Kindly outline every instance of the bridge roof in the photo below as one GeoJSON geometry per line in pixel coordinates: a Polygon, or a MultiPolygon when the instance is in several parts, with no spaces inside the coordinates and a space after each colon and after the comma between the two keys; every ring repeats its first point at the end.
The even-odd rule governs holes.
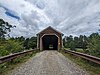
{"type": "Polygon", "coordinates": [[[43,32],[48,29],[51,29],[58,33],[62,35],[65,35],[52,27],[50,26],[46,28],[45,29],[38,33],[37,34],[37,35],[42,33],[43,32]]]}

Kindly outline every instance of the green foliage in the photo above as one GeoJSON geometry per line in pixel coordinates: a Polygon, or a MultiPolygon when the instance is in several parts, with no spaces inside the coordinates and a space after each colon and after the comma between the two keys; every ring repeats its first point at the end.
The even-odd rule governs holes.
{"type": "Polygon", "coordinates": [[[33,49],[37,47],[37,37],[31,37],[29,43],[29,47],[33,49]]]}
{"type": "MultiPolygon", "coordinates": [[[[37,38],[36,37],[26,38],[26,40],[23,36],[19,37],[17,37],[13,38],[15,37],[9,38],[10,39],[5,38],[5,34],[6,34],[12,30],[10,29],[14,27],[11,25],[7,22],[6,22],[2,19],[0,19],[0,57],[15,53],[20,52],[24,51],[22,50],[33,48],[33,49],[36,48],[36,44],[37,38]]],[[[34,54],[36,54],[36,52],[35,52],[31,54],[26,54],[24,57],[20,57],[10,61],[11,62],[5,62],[7,63],[0,64],[0,75],[2,75],[7,71],[10,69],[13,69],[14,68],[13,64],[14,65],[17,63],[23,62],[34,54]]]]}
{"type": "Polygon", "coordinates": [[[20,52],[26,49],[32,49],[36,48],[37,43],[36,45],[37,38],[35,37],[28,38],[26,39],[22,36],[20,37],[13,38],[13,37],[7,40],[6,39],[2,40],[0,40],[0,56],[4,56],[9,54],[14,53],[20,52]]]}
{"type": "Polygon", "coordinates": [[[65,47],[68,48],[72,49],[70,50],[75,50],[75,48],[82,48],[83,50],[87,49],[87,37],[84,35],[85,36],[81,35],[78,37],[73,37],[71,34],[68,38],[68,36],[63,39],[64,43],[63,41],[65,47]]]}
{"type": "Polygon", "coordinates": [[[71,35],[68,37],[65,36],[64,41],[65,42],[63,42],[66,48],[70,48],[71,44],[71,43],[73,40],[73,36],[71,35]]]}
{"type": "Polygon", "coordinates": [[[91,34],[88,40],[88,44],[89,54],[100,57],[100,35],[98,33],[95,33],[91,34]]]}
{"type": "Polygon", "coordinates": [[[8,45],[7,43],[6,49],[10,51],[11,53],[15,53],[20,52],[24,50],[23,47],[22,43],[17,41],[8,40],[8,45]]]}
{"type": "Polygon", "coordinates": [[[90,75],[100,75],[100,66],[96,64],[85,60],[79,57],[76,57],[72,55],[65,53],[63,53],[65,56],[78,65],[82,67],[81,68],[85,69],[89,74],[90,75]]]}
{"type": "Polygon", "coordinates": [[[9,54],[9,51],[5,49],[5,47],[4,46],[0,46],[0,56],[4,56],[9,54]]]}
{"type": "Polygon", "coordinates": [[[24,63],[33,56],[35,56],[37,52],[33,52],[32,54],[26,54],[15,59],[5,63],[1,64],[0,65],[0,75],[11,75],[9,74],[11,70],[19,66],[23,63],[24,63]]]}
{"type": "Polygon", "coordinates": [[[29,49],[29,38],[28,38],[24,41],[24,45],[25,49],[29,49]]]}
{"type": "Polygon", "coordinates": [[[96,56],[100,57],[100,35],[98,33],[94,33],[92,34],[88,37],[84,35],[85,36],[81,35],[78,37],[69,36],[68,38],[68,36],[63,39],[64,43],[63,41],[64,44],[65,49],[66,48],[70,48],[72,50],[76,50],[78,48],[79,49],[83,49],[83,51],[82,52],[96,56]]]}
{"type": "Polygon", "coordinates": [[[37,37],[31,37],[30,39],[28,38],[24,41],[24,45],[25,49],[29,49],[32,48],[32,49],[36,48],[37,44],[37,37]]]}
{"type": "Polygon", "coordinates": [[[0,42],[1,43],[3,44],[0,44],[0,56],[4,56],[9,54],[14,53],[20,52],[24,50],[21,42],[19,42],[12,40],[7,40],[4,42],[5,41],[0,42]]]}
{"type": "Polygon", "coordinates": [[[0,38],[4,38],[6,36],[4,35],[8,33],[6,32],[10,32],[12,30],[10,29],[14,27],[11,25],[7,22],[6,22],[2,19],[0,19],[0,38]]]}
{"type": "Polygon", "coordinates": [[[69,46],[71,50],[75,50],[75,44],[72,40],[69,44],[69,46]]]}

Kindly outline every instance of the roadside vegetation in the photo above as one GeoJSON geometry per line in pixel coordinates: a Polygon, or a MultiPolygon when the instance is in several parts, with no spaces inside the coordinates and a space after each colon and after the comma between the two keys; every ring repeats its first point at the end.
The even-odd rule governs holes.
{"type": "Polygon", "coordinates": [[[76,51],[81,52],[92,55],[98,57],[100,57],[100,34],[98,33],[93,33],[89,36],[81,35],[78,37],[73,37],[72,35],[68,36],[65,36],[63,40],[64,47],[67,49],[68,49],[76,51]]]}
{"type": "Polygon", "coordinates": [[[100,65],[98,65],[89,61],[83,59],[79,57],[73,56],[73,55],[62,52],[63,55],[75,63],[80,66],[80,68],[84,69],[85,70],[90,74],[88,75],[100,75],[100,65]]]}
{"type": "Polygon", "coordinates": [[[26,38],[22,36],[20,37],[10,37],[10,35],[8,34],[11,30],[13,28],[17,26],[13,26],[11,25],[7,22],[6,22],[2,19],[0,19],[0,57],[11,54],[19,52],[26,50],[32,49],[36,48],[36,44],[37,38],[33,36],[34,37],[28,38],[26,38]]]}
{"type": "Polygon", "coordinates": [[[11,71],[15,68],[20,66],[22,64],[29,60],[30,60],[30,58],[36,55],[36,53],[40,52],[38,51],[34,51],[34,52],[30,54],[26,54],[19,57],[10,61],[0,64],[0,75],[9,75],[10,71],[11,71]]]}
{"type": "MultiPolygon", "coordinates": [[[[67,50],[71,50],[84,53],[95,56],[100,58],[100,34],[98,33],[93,33],[89,36],[81,35],[77,37],[78,36],[73,37],[72,35],[68,36],[65,36],[63,40],[64,48],[67,50]]],[[[89,73],[91,75],[100,75],[100,65],[98,65],[92,62],[86,60],[79,57],[74,56],[70,54],[64,53],[64,51],[61,52],[68,58],[74,62],[89,73]]]]}
{"type": "MultiPolygon", "coordinates": [[[[37,38],[35,37],[34,36],[30,38],[26,38],[22,36],[20,37],[9,37],[11,36],[7,33],[11,32],[11,29],[17,26],[13,26],[11,25],[7,22],[6,22],[2,19],[0,19],[0,57],[1,57],[11,54],[21,52],[25,50],[27,50],[36,48],[36,44],[37,38]]],[[[26,61],[31,57],[35,55],[38,51],[35,51],[31,54],[26,54],[23,56],[21,56],[15,59],[8,62],[6,62],[2,64],[0,64],[0,75],[8,75],[7,72],[13,69],[17,66],[26,61]]]]}

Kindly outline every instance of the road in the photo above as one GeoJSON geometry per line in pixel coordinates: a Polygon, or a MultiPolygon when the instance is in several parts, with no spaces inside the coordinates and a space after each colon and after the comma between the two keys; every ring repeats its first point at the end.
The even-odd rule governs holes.
{"type": "Polygon", "coordinates": [[[88,75],[87,72],[82,69],[70,60],[60,53],[56,51],[52,51],[54,50],[50,51],[44,51],[37,54],[35,54],[37,55],[33,57],[19,67],[15,68],[17,69],[12,70],[11,74],[9,75],[88,75]]]}

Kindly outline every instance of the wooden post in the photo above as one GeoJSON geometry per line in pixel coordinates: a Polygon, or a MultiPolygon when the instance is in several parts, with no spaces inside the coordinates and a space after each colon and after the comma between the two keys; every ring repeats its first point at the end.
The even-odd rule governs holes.
{"type": "Polygon", "coordinates": [[[39,35],[37,35],[37,49],[39,49],[39,35]]]}

